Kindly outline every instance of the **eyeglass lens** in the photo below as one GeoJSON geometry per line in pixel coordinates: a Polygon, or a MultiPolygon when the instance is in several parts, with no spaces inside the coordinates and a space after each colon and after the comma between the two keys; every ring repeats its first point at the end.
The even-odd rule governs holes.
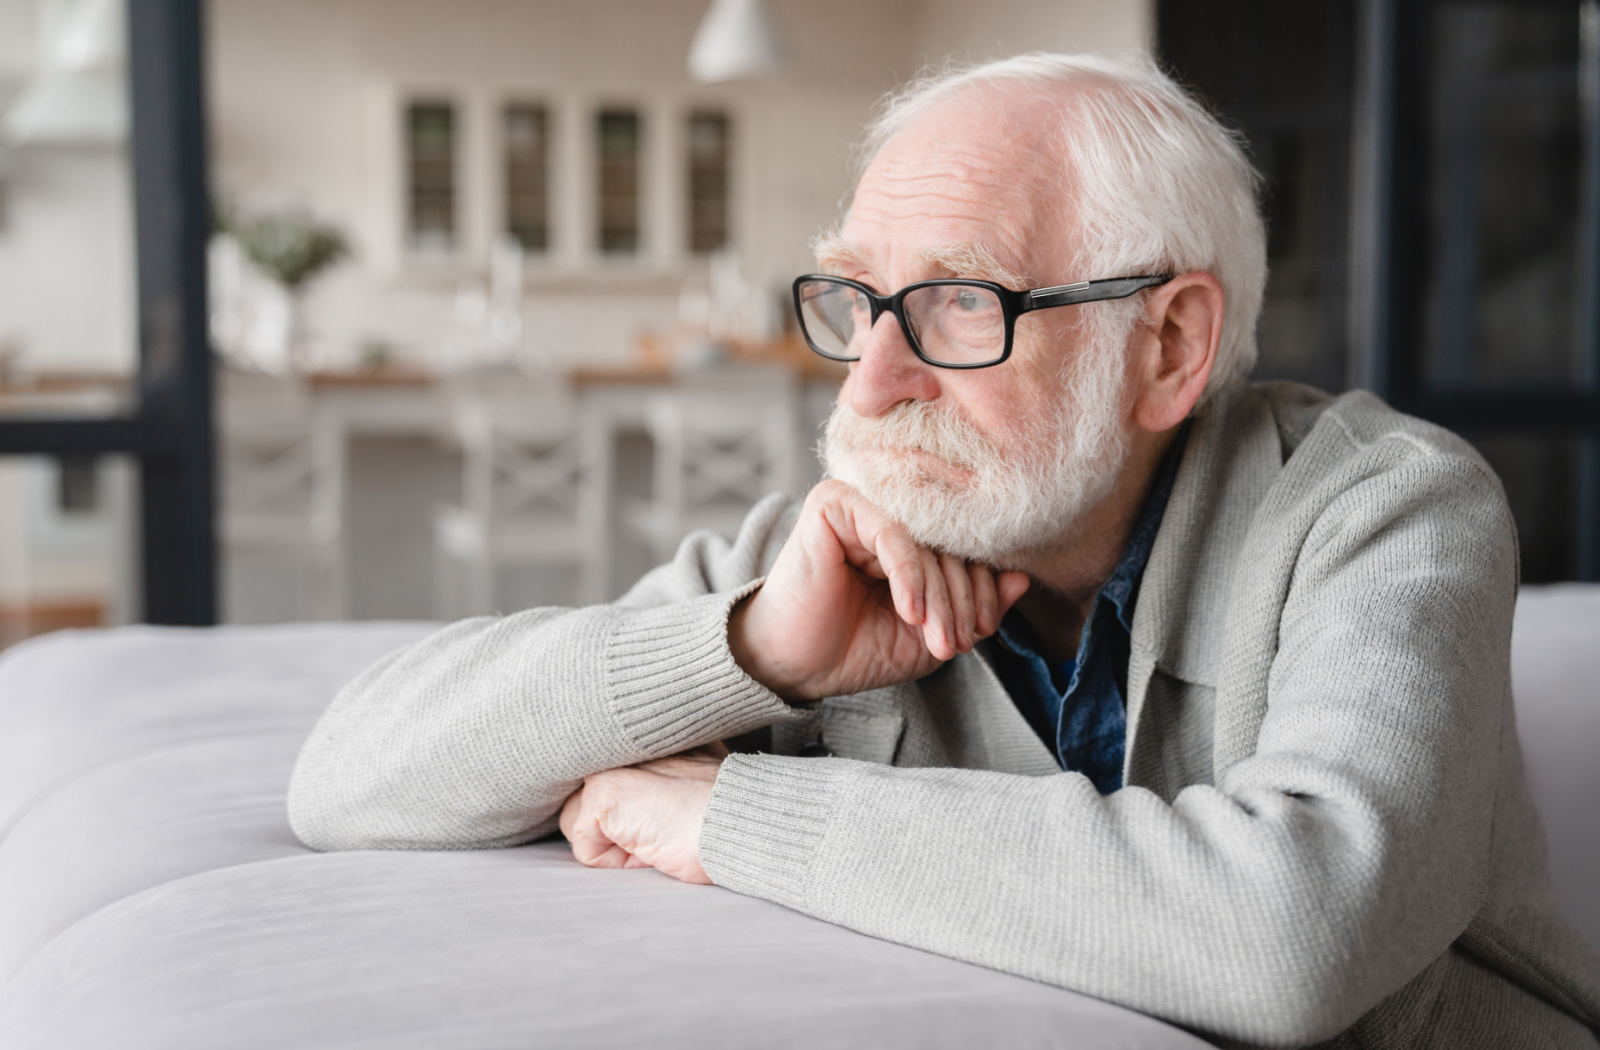
{"type": "MultiPolygon", "coordinates": [[[[929,286],[911,291],[904,299],[904,311],[911,331],[906,333],[927,359],[943,364],[968,365],[995,362],[1005,354],[1005,318],[1002,304],[992,290],[977,286],[951,284],[929,286]]],[[[814,347],[825,355],[846,360],[859,359],[869,337],[872,324],[871,304],[865,295],[848,285],[824,281],[807,281],[800,286],[800,319],[814,347]]]]}
{"type": "Polygon", "coordinates": [[[869,333],[872,319],[870,303],[860,291],[847,285],[821,281],[808,281],[801,284],[798,295],[801,322],[806,334],[817,350],[825,355],[846,360],[858,359],[869,333]]]}
{"type": "Polygon", "coordinates": [[[962,285],[935,285],[913,290],[905,297],[904,312],[917,345],[928,358],[941,363],[969,365],[995,361],[1003,355],[1005,338],[1004,310],[997,296],[987,288],[962,285]]]}

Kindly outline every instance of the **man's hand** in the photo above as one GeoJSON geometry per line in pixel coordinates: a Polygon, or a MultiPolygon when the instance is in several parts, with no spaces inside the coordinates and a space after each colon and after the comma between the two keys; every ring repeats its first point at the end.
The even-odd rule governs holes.
{"type": "Polygon", "coordinates": [[[655,868],[682,881],[708,885],[712,883],[699,862],[698,841],[711,790],[726,749],[703,749],[635,766],[609,770],[586,777],[582,787],[567,799],[560,816],[560,829],[572,846],[574,857],[586,866],[604,868],[655,868]]]}
{"type": "Polygon", "coordinates": [[[995,631],[1008,608],[1028,589],[1028,578],[1021,572],[1002,573],[918,546],[904,531],[850,486],[830,479],[811,490],[796,525],[762,588],[738,607],[729,620],[729,642],[736,660],[752,677],[788,700],[806,700],[863,691],[921,677],[995,631]]]}

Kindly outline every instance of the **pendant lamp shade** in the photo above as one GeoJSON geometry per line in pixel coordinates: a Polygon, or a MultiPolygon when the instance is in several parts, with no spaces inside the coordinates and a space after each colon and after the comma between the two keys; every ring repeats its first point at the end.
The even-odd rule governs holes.
{"type": "Polygon", "coordinates": [[[785,50],[763,0],[714,0],[695,34],[689,58],[689,72],[701,84],[761,78],[776,73],[784,63],[785,50]]]}
{"type": "Polygon", "coordinates": [[[114,145],[126,139],[129,121],[125,65],[125,4],[120,0],[59,0],[43,7],[52,18],[47,22],[37,68],[0,120],[0,141],[13,145],[114,145]]]}

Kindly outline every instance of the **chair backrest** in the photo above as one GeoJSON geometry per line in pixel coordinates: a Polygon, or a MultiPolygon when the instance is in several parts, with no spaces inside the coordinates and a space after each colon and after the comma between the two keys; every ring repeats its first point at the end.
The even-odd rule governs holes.
{"type": "Polygon", "coordinates": [[[1529,786],[1547,833],[1551,874],[1556,895],[1568,918],[1600,947],[1600,822],[1594,813],[1600,797],[1600,631],[1600,585],[1566,584],[1544,587],[1524,587],[1518,600],[1512,649],[1513,679],[1517,719],[1529,786]]]}
{"type": "Polygon", "coordinates": [[[575,404],[560,390],[515,390],[493,394],[466,394],[457,399],[453,415],[455,434],[464,454],[462,505],[489,522],[531,518],[579,519],[585,510],[584,485],[588,471],[575,404]]]}
{"type": "Polygon", "coordinates": [[[748,507],[770,492],[797,492],[801,449],[796,383],[785,373],[772,373],[759,382],[693,385],[653,395],[646,405],[646,423],[655,447],[655,502],[673,514],[687,519],[702,511],[748,507]]]}
{"type": "Polygon", "coordinates": [[[310,529],[319,504],[319,479],[313,407],[309,393],[297,382],[277,377],[223,374],[218,416],[220,489],[224,536],[259,532],[264,527],[299,527],[310,529]]]}

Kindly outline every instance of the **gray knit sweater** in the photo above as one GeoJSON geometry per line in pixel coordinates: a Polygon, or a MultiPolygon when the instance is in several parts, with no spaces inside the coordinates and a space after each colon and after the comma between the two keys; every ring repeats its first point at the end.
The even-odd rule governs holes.
{"type": "Polygon", "coordinates": [[[794,507],[774,498],[755,508],[734,543],[700,534],[614,605],[467,620],[386,658],[341,691],[305,746],[290,789],[293,829],[314,849],[495,847],[551,834],[561,803],[585,776],[771,724],[778,755],[732,756],[720,772],[701,834],[702,863],[715,882],[880,937],[1089,993],[1170,1020],[1230,1045],[1493,1048],[1594,1046],[1600,1015],[1600,956],[1559,918],[1547,883],[1543,835],[1525,786],[1511,705],[1509,642],[1517,576],[1514,532],[1497,479],[1465,442],[1356,393],[1333,401],[1300,387],[1265,385],[1238,388],[1200,413],[1141,587],[1129,664],[1125,789],[1102,798],[1084,776],[1061,772],[996,680],[982,647],[918,681],[795,709],[743,674],[727,648],[727,613],[769,567],[793,521],[794,507]],[[837,758],[786,758],[820,726],[837,758]]]}

